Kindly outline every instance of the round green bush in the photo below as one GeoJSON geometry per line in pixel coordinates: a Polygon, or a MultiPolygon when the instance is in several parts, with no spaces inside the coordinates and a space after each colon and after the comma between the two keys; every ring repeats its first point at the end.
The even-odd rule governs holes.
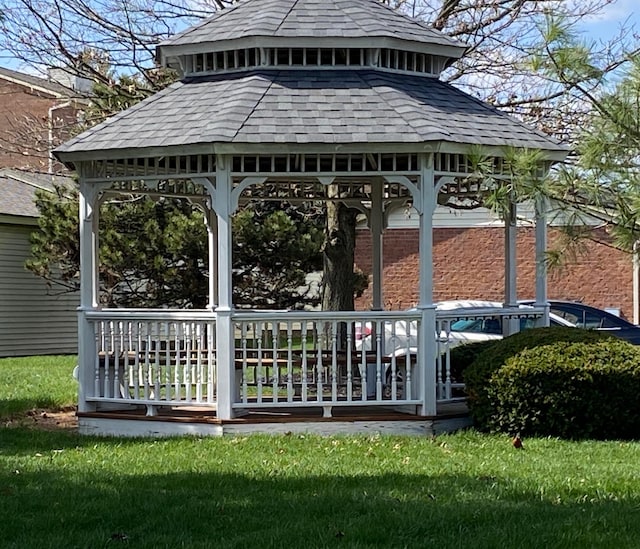
{"type": "Polygon", "coordinates": [[[616,340],[582,343],[559,342],[526,350],[506,360],[505,364],[492,374],[487,390],[489,399],[493,402],[494,412],[489,421],[490,430],[514,434],[552,436],[574,439],[636,439],[640,437],[640,348],[622,340],[616,340]]]}
{"type": "Polygon", "coordinates": [[[496,342],[481,352],[470,366],[464,370],[464,379],[470,412],[476,428],[485,431],[491,430],[490,420],[495,413],[495,404],[488,394],[489,382],[494,373],[502,367],[509,358],[525,350],[558,342],[594,342],[615,339],[611,336],[602,332],[566,327],[547,327],[527,330],[520,332],[496,342]]]}
{"type": "Polygon", "coordinates": [[[475,361],[478,355],[495,344],[500,340],[488,340],[459,345],[450,350],[450,373],[452,381],[457,382],[462,382],[464,378],[464,371],[475,361]]]}

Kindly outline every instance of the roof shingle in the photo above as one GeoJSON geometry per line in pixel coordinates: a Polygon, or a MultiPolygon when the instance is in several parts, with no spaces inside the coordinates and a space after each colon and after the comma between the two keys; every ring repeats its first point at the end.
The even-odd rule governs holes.
{"type": "Polygon", "coordinates": [[[55,151],[71,158],[73,153],[131,148],[134,137],[139,148],[147,148],[168,145],[185,145],[219,143],[252,143],[273,144],[285,141],[309,144],[395,143],[418,143],[442,140],[451,143],[535,148],[559,152],[564,149],[554,140],[446,83],[433,78],[401,74],[383,73],[372,70],[354,71],[281,70],[205,77],[177,83],[62,145],[55,151]]]}

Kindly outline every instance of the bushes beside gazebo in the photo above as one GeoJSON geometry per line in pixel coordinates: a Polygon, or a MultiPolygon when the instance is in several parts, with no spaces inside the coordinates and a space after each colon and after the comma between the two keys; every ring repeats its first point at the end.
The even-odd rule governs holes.
{"type": "Polygon", "coordinates": [[[513,335],[482,350],[464,374],[472,417],[477,428],[481,430],[527,435],[556,436],[567,438],[623,439],[640,438],[640,348],[599,332],[568,328],[540,328],[513,335]]]}

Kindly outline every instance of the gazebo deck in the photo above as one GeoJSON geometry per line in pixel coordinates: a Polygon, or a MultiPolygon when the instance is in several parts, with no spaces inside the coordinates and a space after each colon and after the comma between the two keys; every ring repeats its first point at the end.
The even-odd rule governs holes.
{"type": "Polygon", "coordinates": [[[436,416],[419,416],[386,407],[359,407],[337,408],[331,417],[323,417],[322,408],[298,408],[248,409],[244,415],[231,419],[218,418],[214,409],[206,407],[162,407],[155,416],[146,416],[144,406],[137,409],[92,412],[78,412],[79,428],[83,434],[99,433],[108,435],[113,429],[113,434],[134,436],[225,435],[239,435],[255,433],[284,434],[379,434],[400,435],[404,434],[435,435],[472,426],[466,401],[458,400],[438,404],[436,416]],[[124,431],[122,421],[126,426],[124,431]]]}

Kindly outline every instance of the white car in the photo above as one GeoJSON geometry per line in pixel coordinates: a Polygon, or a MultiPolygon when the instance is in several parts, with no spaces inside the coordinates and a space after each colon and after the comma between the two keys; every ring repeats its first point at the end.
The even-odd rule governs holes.
{"type": "MultiPolygon", "coordinates": [[[[502,339],[503,332],[504,309],[502,303],[476,300],[456,300],[436,303],[436,310],[445,313],[448,322],[440,322],[440,341],[446,344],[450,350],[460,345],[477,342],[502,339]]],[[[397,321],[393,324],[385,323],[385,334],[381,342],[384,356],[402,356],[417,353],[417,321],[397,321]]],[[[371,324],[356,328],[356,349],[370,351],[376,346],[373,336],[371,324]]],[[[550,312],[550,325],[555,326],[576,327],[572,323],[550,312]]],[[[520,331],[534,327],[536,320],[533,314],[531,317],[520,317],[520,331]]],[[[528,305],[519,305],[519,308],[525,310],[532,307],[528,305]]]]}

